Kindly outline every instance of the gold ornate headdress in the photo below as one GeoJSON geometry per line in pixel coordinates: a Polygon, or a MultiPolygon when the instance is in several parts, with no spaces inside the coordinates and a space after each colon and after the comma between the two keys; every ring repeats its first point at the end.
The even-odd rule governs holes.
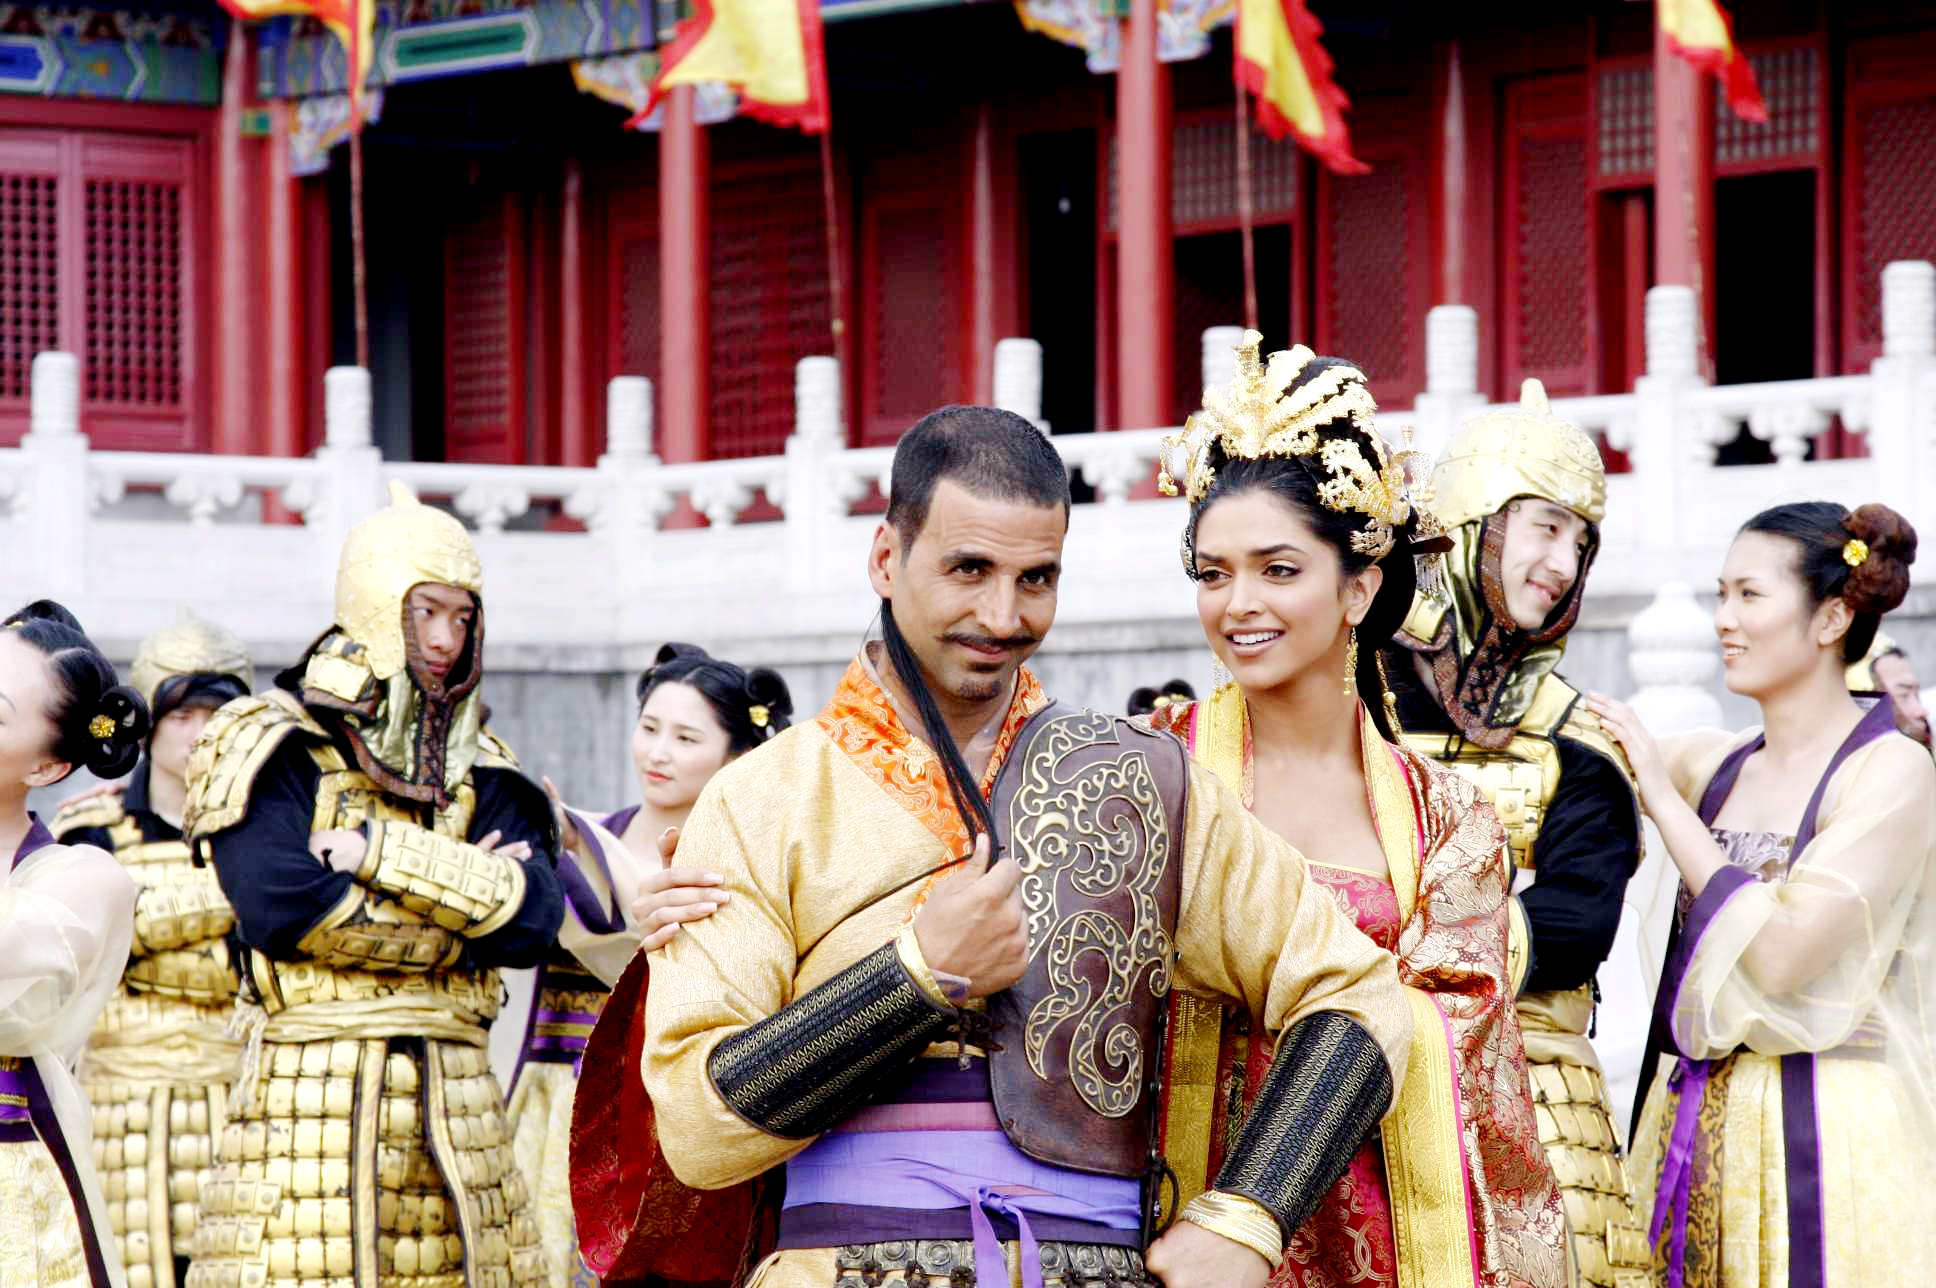
{"type": "Polygon", "coordinates": [[[1350,539],[1353,549],[1376,560],[1392,552],[1395,529],[1410,520],[1413,505],[1406,468],[1418,455],[1407,447],[1392,453],[1375,427],[1376,404],[1359,369],[1348,365],[1331,366],[1297,389],[1291,386],[1316,355],[1302,344],[1270,355],[1267,366],[1260,358],[1261,334],[1247,330],[1236,350],[1236,375],[1227,389],[1206,388],[1202,410],[1190,417],[1182,430],[1163,440],[1158,488],[1167,495],[1177,495],[1179,477],[1190,502],[1200,501],[1216,478],[1213,448],[1221,446],[1224,460],[1317,456],[1330,477],[1317,487],[1321,502],[1333,511],[1363,514],[1368,523],[1350,539]],[[1370,458],[1353,437],[1326,437],[1323,427],[1345,420],[1372,445],[1370,458]]]}

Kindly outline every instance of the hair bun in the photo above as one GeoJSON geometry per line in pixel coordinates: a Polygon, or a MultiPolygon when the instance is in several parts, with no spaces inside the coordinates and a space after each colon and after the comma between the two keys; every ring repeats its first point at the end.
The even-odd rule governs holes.
{"type": "Polygon", "coordinates": [[[76,617],[60,603],[49,599],[42,599],[31,602],[12,613],[5,621],[5,626],[13,626],[29,622],[40,621],[53,622],[70,629],[77,633],[85,634],[84,628],[76,617]]]}
{"type": "Polygon", "coordinates": [[[1881,616],[1899,607],[1906,597],[1910,586],[1910,569],[1917,553],[1918,537],[1914,527],[1900,513],[1881,503],[1868,503],[1857,508],[1843,524],[1852,537],[1867,546],[1867,557],[1852,568],[1841,593],[1853,611],[1881,616]]]}
{"type": "Polygon", "coordinates": [[[103,693],[92,714],[88,716],[88,753],[83,764],[96,777],[106,779],[118,778],[133,770],[151,726],[145,703],[133,689],[125,685],[116,685],[103,693]]]}
{"type": "Polygon", "coordinates": [[[751,704],[764,707],[769,715],[765,730],[768,737],[789,726],[793,712],[793,704],[790,691],[784,679],[774,669],[754,666],[747,674],[746,690],[751,704]]]}

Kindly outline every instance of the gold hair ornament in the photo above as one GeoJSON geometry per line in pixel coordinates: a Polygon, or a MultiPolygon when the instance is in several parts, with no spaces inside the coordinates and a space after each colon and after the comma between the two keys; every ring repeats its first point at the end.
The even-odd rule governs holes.
{"type": "Polygon", "coordinates": [[[1152,699],[1153,709],[1159,711],[1166,710],[1173,705],[1177,705],[1186,700],[1166,694],[1162,694],[1152,699]]]}
{"type": "Polygon", "coordinates": [[[113,718],[105,714],[97,714],[90,719],[88,726],[88,733],[97,740],[105,741],[111,738],[116,728],[116,723],[113,718]]]}
{"type": "Polygon", "coordinates": [[[1860,568],[1869,558],[1870,549],[1867,543],[1859,538],[1851,538],[1842,547],[1841,556],[1844,563],[1852,569],[1860,568]]]}
{"type": "Polygon", "coordinates": [[[1260,333],[1247,330],[1236,350],[1236,374],[1225,389],[1206,388],[1202,409],[1190,417],[1182,430],[1162,440],[1158,486],[1165,495],[1177,495],[1179,477],[1190,502],[1199,502],[1216,478],[1211,449],[1221,444],[1225,460],[1316,456],[1330,477],[1318,485],[1319,500],[1333,511],[1362,513],[1369,522],[1350,538],[1353,550],[1378,560],[1393,550],[1393,529],[1406,523],[1413,511],[1406,470],[1417,454],[1407,446],[1393,454],[1375,427],[1376,404],[1359,369],[1345,364],[1328,368],[1299,388],[1290,387],[1317,355],[1302,344],[1259,360],[1260,333]],[[1361,432],[1372,448],[1370,459],[1354,438],[1323,435],[1322,428],[1342,420],[1361,432]]]}
{"type": "Polygon", "coordinates": [[[751,722],[756,728],[764,729],[768,727],[771,716],[768,706],[761,704],[755,704],[749,708],[748,714],[751,722]]]}

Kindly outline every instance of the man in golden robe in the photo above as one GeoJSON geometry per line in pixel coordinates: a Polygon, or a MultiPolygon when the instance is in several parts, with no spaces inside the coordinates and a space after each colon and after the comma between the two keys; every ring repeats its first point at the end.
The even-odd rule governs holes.
{"type": "Polygon", "coordinates": [[[191,745],[215,709],[249,692],[254,674],[242,642],[213,624],[191,617],[142,641],[130,667],[133,686],[147,702],[153,721],[145,754],[123,789],[86,795],[64,804],[51,825],[56,841],[97,846],[116,856],[138,886],[131,954],[119,988],[106,1002],[83,1057],[82,1080],[93,1109],[95,1163],[130,1288],[174,1288],[188,1261],[200,1187],[211,1168],[213,1139],[225,1118],[227,1090],[239,1067],[240,1047],[228,1033],[239,982],[226,938],[235,918],[212,870],[196,864],[181,831],[191,745]]]}
{"type": "Polygon", "coordinates": [[[1467,775],[1490,800],[1506,828],[1509,854],[1520,876],[1510,910],[1509,958],[1542,1143],[1561,1186],[1580,1277],[1597,1288],[1643,1284],[1651,1250],[1630,1205],[1631,1190],[1599,1063],[1587,1036],[1597,995],[1593,977],[1613,947],[1626,887],[1642,856],[1638,800],[1628,763],[1574,690],[1554,671],[1579,612],[1605,509],[1606,475],[1596,445],[1578,428],[1552,414],[1540,383],[1527,380],[1520,407],[1490,410],[1469,420],[1446,447],[1433,473],[1431,506],[1453,541],[1441,584],[1422,586],[1388,660],[1398,722],[1410,747],[1467,775]]]}
{"type": "Polygon", "coordinates": [[[202,1198],[188,1288],[258,1284],[398,1288],[502,1288],[543,1282],[545,1265],[525,1186],[514,1165],[501,1088],[487,1065],[487,1030],[503,994],[497,968],[533,966],[546,955],[562,920],[550,805],[481,721],[482,575],[476,552],[461,524],[393,484],[391,504],[348,534],[337,573],[335,621],[268,693],[231,702],[215,715],[194,751],[184,829],[213,864],[247,950],[244,1060],[202,1198]]]}
{"type": "Polygon", "coordinates": [[[640,1174],[637,1138],[610,1145],[575,1132],[574,1173],[580,1232],[595,1267],[700,1279],[751,1271],[758,1288],[814,1288],[900,1282],[1040,1288],[1261,1288],[1295,1230],[1384,1113],[1403,1074],[1412,1021],[1390,957],[1357,932],[1291,849],[1168,735],[1055,703],[1024,664],[1052,623],[1070,500],[1064,464],[1033,425],[1004,411],[953,407],[934,413],[901,438],[892,470],[892,503],[868,556],[883,637],[861,650],[823,711],[725,768],[701,795],[678,845],[680,866],[721,873],[726,893],[717,912],[632,964],[599,1028],[636,1034],[637,1064],[606,1060],[596,1032],[578,1099],[648,1100],[660,1150],[679,1183],[709,1191],[784,1175],[785,1198],[725,1264],[702,1272],[678,1242],[691,1228],[666,1177],[640,1174]],[[1281,1039],[1277,1062],[1216,1177],[1178,1177],[1155,1151],[1160,1117],[1172,1142],[1209,1127],[1211,1069],[1164,1065],[1163,1003],[1171,987],[1236,1001],[1281,1039]]]}

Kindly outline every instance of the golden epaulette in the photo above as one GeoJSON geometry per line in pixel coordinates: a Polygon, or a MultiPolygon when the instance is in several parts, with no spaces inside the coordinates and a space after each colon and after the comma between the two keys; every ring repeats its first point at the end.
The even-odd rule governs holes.
{"type": "Polygon", "coordinates": [[[478,767],[521,771],[521,767],[512,749],[487,726],[479,731],[479,748],[475,763],[478,767]]]}
{"type": "Polygon", "coordinates": [[[1613,762],[1630,784],[1634,781],[1633,770],[1623,750],[1606,731],[1599,719],[1572,688],[1556,677],[1549,676],[1547,683],[1559,686],[1576,699],[1568,708],[1564,718],[1553,731],[1555,735],[1568,738],[1583,745],[1613,762]]]}
{"type": "Polygon", "coordinates": [[[192,751],[187,775],[189,788],[184,810],[184,834],[193,840],[213,835],[239,824],[245,815],[254,779],[286,737],[296,731],[321,740],[328,736],[294,696],[280,689],[266,693],[238,698],[225,705],[210,719],[192,751]]]}
{"type": "Polygon", "coordinates": [[[119,822],[126,816],[122,798],[118,791],[64,802],[54,816],[49,826],[51,833],[58,842],[76,831],[108,828],[119,822]]]}

